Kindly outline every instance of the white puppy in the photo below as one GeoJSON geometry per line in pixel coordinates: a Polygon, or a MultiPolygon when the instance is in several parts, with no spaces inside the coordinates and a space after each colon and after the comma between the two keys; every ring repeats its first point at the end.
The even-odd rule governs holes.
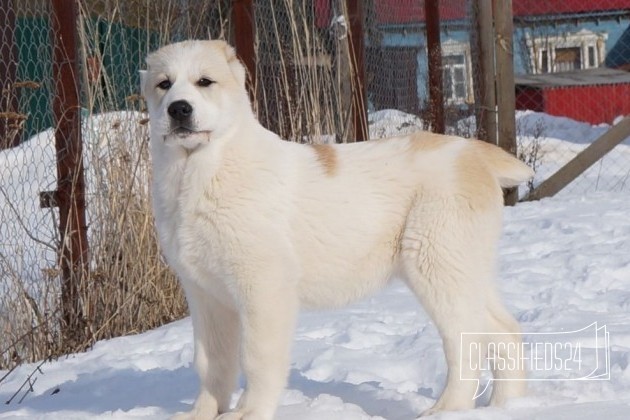
{"type": "MultiPolygon", "coordinates": [[[[499,148],[478,141],[424,132],[398,138],[339,145],[303,145],[285,141],[256,122],[245,87],[245,71],[231,47],[222,41],[188,41],[164,47],[147,58],[148,70],[142,74],[143,88],[150,114],[154,212],[161,245],[169,263],[178,275],[186,294],[194,328],[195,363],[202,386],[192,411],[178,416],[184,419],[223,419],[271,420],[287,380],[292,334],[299,308],[334,307],[359,299],[385,286],[393,277],[403,279],[433,319],[442,337],[449,370],[445,391],[430,412],[473,408],[476,383],[459,379],[478,377],[468,359],[479,356],[468,350],[502,342],[500,349],[520,345],[518,324],[504,307],[494,284],[496,249],[502,224],[502,187],[514,186],[532,177],[531,169],[499,148]],[[240,368],[246,377],[246,388],[235,408],[229,406],[240,368]],[[463,344],[460,333],[483,332],[494,334],[467,335],[463,344]]],[[[518,368],[494,372],[495,384],[491,402],[497,404],[522,393],[524,372],[518,368]]]]}

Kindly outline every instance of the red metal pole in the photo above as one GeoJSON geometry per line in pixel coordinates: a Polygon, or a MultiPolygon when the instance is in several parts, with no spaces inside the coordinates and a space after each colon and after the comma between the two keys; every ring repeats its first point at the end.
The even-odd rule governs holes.
{"type": "Polygon", "coordinates": [[[350,34],[350,50],[351,62],[353,66],[353,96],[352,100],[354,137],[354,141],[364,141],[369,139],[367,112],[366,85],[365,71],[364,46],[364,23],[363,0],[347,0],[347,5],[350,34]]]}
{"type": "Polygon", "coordinates": [[[255,98],[256,88],[256,65],[255,42],[255,24],[253,0],[233,0],[232,5],[232,17],[235,29],[234,34],[236,52],[242,62],[246,68],[249,76],[248,81],[248,88],[252,102],[255,98]]]}
{"type": "Polygon", "coordinates": [[[436,133],[445,133],[443,85],[441,47],[440,42],[440,23],[439,0],[431,1],[424,1],[426,21],[426,29],[428,62],[429,84],[429,114],[432,131],[436,133]]]}
{"type": "Polygon", "coordinates": [[[62,274],[62,288],[61,303],[64,326],[64,337],[70,340],[81,335],[80,327],[83,317],[79,299],[79,285],[88,268],[88,249],[85,207],[85,190],[82,155],[80,108],[80,89],[77,56],[77,26],[78,22],[77,5],[75,0],[52,0],[52,31],[54,51],[53,78],[55,82],[55,95],[53,99],[53,111],[56,122],[55,137],[58,183],[54,199],[59,208],[60,254],[60,263],[62,274]]]}

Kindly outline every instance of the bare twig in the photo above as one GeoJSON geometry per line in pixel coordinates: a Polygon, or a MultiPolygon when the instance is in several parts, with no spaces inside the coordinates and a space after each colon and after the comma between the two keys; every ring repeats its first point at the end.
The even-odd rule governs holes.
{"type": "Polygon", "coordinates": [[[34,391],[33,386],[38,378],[36,376],[32,381],[31,378],[38,372],[43,375],[41,368],[47,361],[47,359],[39,363],[27,377],[21,385],[9,399],[4,403],[8,405],[11,404],[15,397],[19,395],[22,390],[28,385],[28,388],[24,392],[23,396],[18,400],[18,404],[22,403],[27,394],[34,391]]]}

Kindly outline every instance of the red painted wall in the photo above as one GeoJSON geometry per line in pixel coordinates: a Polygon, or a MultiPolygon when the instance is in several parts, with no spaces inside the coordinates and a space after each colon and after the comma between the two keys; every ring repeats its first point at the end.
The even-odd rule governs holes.
{"type": "Polygon", "coordinates": [[[630,84],[613,84],[609,85],[579,86],[563,87],[539,88],[517,87],[516,108],[520,110],[533,110],[559,116],[565,116],[580,121],[587,122],[591,124],[612,123],[614,119],[620,115],[630,115],[630,84]]]}
{"type": "Polygon", "coordinates": [[[592,124],[605,123],[612,123],[617,116],[630,114],[630,84],[610,84],[612,85],[578,86],[566,88],[557,88],[546,90],[546,111],[553,115],[563,115],[578,120],[588,122],[592,124]]]}
{"type": "Polygon", "coordinates": [[[528,87],[522,86],[516,86],[516,110],[529,110],[539,112],[545,112],[545,102],[544,91],[539,88],[528,87]]]}

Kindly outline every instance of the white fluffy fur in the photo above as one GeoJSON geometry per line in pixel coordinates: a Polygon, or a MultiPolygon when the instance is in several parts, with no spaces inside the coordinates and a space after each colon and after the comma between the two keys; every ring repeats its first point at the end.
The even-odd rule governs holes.
{"type": "MultiPolygon", "coordinates": [[[[336,307],[368,295],[387,284],[393,277],[402,278],[428,311],[442,336],[449,372],[445,391],[430,412],[474,408],[475,381],[460,381],[460,371],[467,379],[479,374],[470,370],[466,354],[460,355],[460,332],[512,333],[473,337],[472,341],[519,343],[517,323],[502,304],[493,281],[496,249],[501,227],[502,197],[501,186],[514,186],[532,176],[530,169],[500,149],[477,141],[426,133],[362,143],[315,147],[287,142],[261,126],[254,117],[244,85],[245,73],[232,48],[222,41],[187,41],[162,48],[148,57],[148,70],[143,76],[143,89],[150,111],[154,210],[160,242],[169,263],[178,275],[186,293],[194,329],[195,362],[202,386],[193,409],[177,418],[271,420],[287,379],[293,327],[299,307],[336,307]],[[177,100],[185,100],[192,106],[191,133],[173,133],[167,107],[177,100]],[[235,408],[228,406],[241,367],[247,381],[246,389],[235,408]],[[167,79],[173,85],[166,90],[156,85],[167,79]],[[214,82],[209,86],[199,86],[201,77],[214,82]]],[[[498,404],[523,392],[522,381],[497,381],[491,402],[498,404]]],[[[523,379],[523,370],[495,372],[502,379],[523,379]]]]}

